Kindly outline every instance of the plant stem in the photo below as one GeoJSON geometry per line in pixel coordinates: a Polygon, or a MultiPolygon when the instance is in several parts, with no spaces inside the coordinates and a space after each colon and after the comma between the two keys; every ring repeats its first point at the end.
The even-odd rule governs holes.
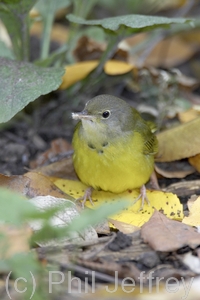
{"type": "Polygon", "coordinates": [[[54,15],[52,14],[48,14],[46,18],[44,20],[43,34],[42,38],[41,55],[41,59],[46,59],[48,57],[50,45],[50,39],[52,27],[54,19],[54,15]]]}
{"type": "Polygon", "coordinates": [[[109,58],[111,58],[116,50],[117,46],[119,42],[119,38],[115,35],[109,35],[109,42],[106,49],[103,53],[100,60],[99,64],[95,70],[91,73],[91,79],[95,78],[101,73],[106,62],[109,58]]]}
{"type": "Polygon", "coordinates": [[[29,19],[27,14],[23,14],[25,15],[19,16],[19,19],[21,23],[21,59],[24,61],[29,61],[30,48],[29,31],[29,19]]]}

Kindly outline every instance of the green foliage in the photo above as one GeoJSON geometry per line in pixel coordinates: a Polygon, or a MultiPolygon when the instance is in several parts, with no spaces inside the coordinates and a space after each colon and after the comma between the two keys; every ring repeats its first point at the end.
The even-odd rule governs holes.
{"type": "Polygon", "coordinates": [[[4,58],[0,58],[0,81],[1,101],[0,122],[6,122],[19,111],[23,109],[27,104],[35,99],[41,95],[47,94],[53,90],[57,89],[61,83],[61,78],[65,71],[61,68],[42,68],[29,63],[23,62],[19,62],[11,60],[4,58]]]}
{"type": "Polygon", "coordinates": [[[97,26],[106,33],[109,41],[107,49],[103,55],[96,73],[96,77],[98,77],[103,65],[112,53],[120,39],[128,35],[138,32],[146,31],[164,27],[173,24],[184,24],[189,20],[137,15],[129,15],[107,18],[100,20],[85,20],[96,4],[101,5],[101,2],[94,0],[89,1],[75,0],[38,0],[5,0],[0,2],[0,17],[6,27],[12,43],[12,50],[6,52],[6,46],[0,40],[0,56],[4,56],[13,59],[13,61],[5,60],[0,59],[0,77],[1,81],[0,86],[1,97],[0,102],[2,108],[0,116],[0,122],[6,122],[29,103],[39,97],[56,89],[61,82],[63,71],[55,67],[74,61],[73,60],[72,52],[79,37],[83,34],[100,36],[100,39],[105,38],[101,31],[96,32],[93,28],[97,26]],[[55,16],[58,10],[68,6],[72,4],[73,14],[66,16],[71,23],[68,43],[59,48],[53,53],[49,54],[50,44],[50,36],[55,16]],[[24,64],[17,63],[15,60],[29,62],[29,42],[30,36],[29,31],[31,23],[29,17],[29,11],[34,5],[40,13],[43,24],[43,32],[41,42],[41,50],[40,55],[34,63],[24,64]],[[90,25],[89,31],[80,27],[83,25],[90,25]],[[51,65],[51,70],[44,67],[51,65]],[[35,64],[40,65],[41,68],[36,67],[35,64]],[[112,39],[110,35],[112,32],[112,39]]]}
{"type": "MultiPolygon", "coordinates": [[[[89,25],[94,26],[94,25],[103,27],[105,29],[112,31],[116,34],[118,34],[122,29],[126,28],[129,33],[132,32],[132,33],[151,30],[159,27],[160,28],[164,26],[168,26],[172,24],[182,24],[187,22],[190,20],[179,18],[172,18],[152,16],[134,15],[119,16],[117,17],[106,18],[99,20],[85,20],[81,18],[71,14],[66,17],[69,21],[83,25],[89,25]]],[[[125,30],[124,35],[127,34],[125,30]]]]}
{"type": "MultiPolygon", "coordinates": [[[[86,210],[68,226],[58,227],[53,227],[51,224],[51,220],[53,216],[69,206],[68,202],[66,200],[66,205],[60,205],[52,207],[52,208],[42,212],[37,209],[33,204],[23,197],[15,193],[2,188],[0,188],[0,204],[1,208],[0,213],[0,222],[16,228],[26,226],[28,221],[40,221],[42,228],[32,237],[31,242],[37,241],[46,241],[57,238],[65,238],[75,231],[82,232],[88,225],[97,223],[108,216],[126,207],[127,205],[126,201],[122,201],[115,204],[117,205],[109,204],[101,207],[94,211],[92,210],[86,210]]],[[[0,270],[5,274],[11,274],[12,280],[18,279],[19,277],[26,279],[21,283],[20,290],[27,290],[22,294],[20,299],[30,299],[33,289],[33,277],[34,277],[36,288],[32,299],[38,300],[43,299],[47,299],[48,292],[48,288],[45,282],[45,270],[38,260],[35,252],[21,253],[17,253],[12,256],[4,258],[8,251],[8,249],[4,249],[1,246],[0,257],[0,270]]],[[[3,233],[0,236],[0,245],[5,237],[3,233]]]]}

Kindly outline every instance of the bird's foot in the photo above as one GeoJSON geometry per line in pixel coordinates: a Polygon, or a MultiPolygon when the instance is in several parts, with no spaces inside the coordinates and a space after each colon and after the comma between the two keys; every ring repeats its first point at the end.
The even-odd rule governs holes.
{"type": "Polygon", "coordinates": [[[145,202],[145,200],[150,207],[150,202],[146,194],[146,189],[145,185],[141,185],[143,186],[140,188],[140,193],[138,197],[134,200],[133,204],[134,204],[141,198],[142,201],[139,211],[143,210],[144,202],[145,202]]]}
{"type": "Polygon", "coordinates": [[[94,205],[93,201],[91,195],[92,197],[92,193],[93,189],[94,188],[90,187],[86,189],[83,196],[75,200],[81,202],[81,205],[84,210],[85,204],[85,203],[87,200],[88,199],[90,201],[91,205],[94,205]]]}

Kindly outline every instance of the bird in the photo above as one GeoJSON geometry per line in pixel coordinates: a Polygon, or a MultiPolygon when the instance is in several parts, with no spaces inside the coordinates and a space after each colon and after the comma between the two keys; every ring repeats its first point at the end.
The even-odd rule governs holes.
{"type": "Polygon", "coordinates": [[[126,101],[111,95],[103,94],[95,97],[88,101],[82,111],[77,113],[72,113],[72,118],[79,121],[75,128],[72,140],[72,145],[74,150],[73,161],[75,171],[80,180],[89,187],[86,191],[84,196],[81,198],[83,207],[88,198],[93,205],[92,197],[91,197],[93,189],[106,191],[118,194],[128,190],[140,188],[140,196],[135,200],[142,199],[141,210],[143,207],[145,200],[149,203],[146,193],[145,184],[149,181],[150,177],[154,170],[154,157],[158,149],[158,142],[156,137],[148,122],[144,120],[136,109],[129,105],[126,101]]]}

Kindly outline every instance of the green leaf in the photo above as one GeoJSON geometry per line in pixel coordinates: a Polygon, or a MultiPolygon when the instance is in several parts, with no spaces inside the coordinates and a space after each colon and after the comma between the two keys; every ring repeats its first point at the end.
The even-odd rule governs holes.
{"type": "Polygon", "coordinates": [[[37,1],[38,0],[2,0],[0,3],[2,5],[4,5],[4,9],[6,8],[11,11],[16,15],[18,14],[22,15],[23,14],[27,14],[31,9],[37,1]]]}
{"type": "Polygon", "coordinates": [[[8,222],[17,225],[19,225],[26,221],[27,215],[32,214],[38,212],[36,209],[27,199],[20,195],[14,192],[8,190],[4,188],[0,188],[0,208],[1,206],[0,213],[0,222],[8,222]]]}
{"type": "Polygon", "coordinates": [[[0,92],[1,96],[0,101],[1,108],[0,113],[0,122],[5,122],[12,118],[15,114],[23,109],[26,105],[40,96],[48,93],[58,88],[61,83],[64,72],[64,68],[43,68],[30,63],[18,62],[4,58],[0,58],[0,92]]]}
{"type": "Polygon", "coordinates": [[[93,225],[96,224],[101,221],[107,217],[112,215],[124,209],[129,205],[130,205],[127,201],[123,200],[115,203],[116,204],[111,203],[105,204],[96,209],[92,210],[90,209],[86,209],[81,213],[80,217],[75,218],[67,228],[68,231],[81,231],[86,227],[89,225],[93,225]]]}
{"type": "Polygon", "coordinates": [[[48,291],[45,284],[45,271],[41,263],[40,263],[36,254],[34,251],[27,253],[18,253],[8,258],[4,259],[0,259],[0,269],[4,272],[10,274],[10,275],[16,284],[16,287],[18,287],[17,280],[19,280],[19,286],[18,293],[15,289],[14,298],[12,294],[12,299],[17,298],[23,300],[28,299],[39,300],[44,299],[48,299],[48,291]],[[20,289],[22,291],[20,297],[18,298],[19,293],[20,289]]]}
{"type": "Polygon", "coordinates": [[[67,16],[67,19],[72,22],[84,25],[94,25],[103,27],[105,29],[110,30],[114,32],[119,31],[119,30],[124,28],[131,29],[132,32],[138,32],[150,30],[160,27],[167,26],[174,23],[179,23],[183,24],[183,23],[191,21],[191,20],[180,18],[171,18],[154,16],[136,15],[137,14],[106,18],[99,20],[86,20],[76,16],[72,14],[71,14],[67,16]]]}

